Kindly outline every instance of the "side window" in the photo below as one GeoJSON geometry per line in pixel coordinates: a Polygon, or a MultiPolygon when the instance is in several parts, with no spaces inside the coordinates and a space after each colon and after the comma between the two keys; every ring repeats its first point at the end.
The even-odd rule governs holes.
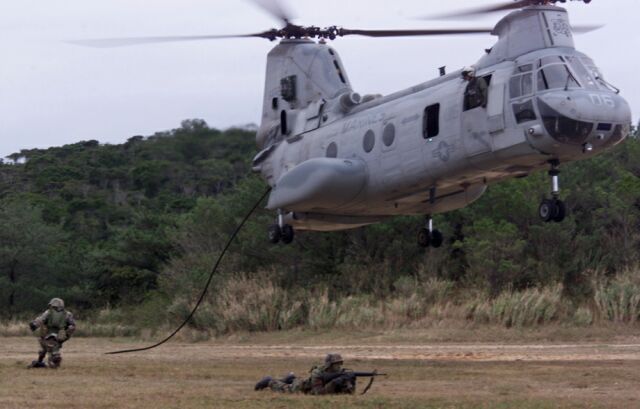
{"type": "MultiPolygon", "coordinates": [[[[509,91],[511,100],[526,97],[530,97],[534,91],[534,79],[533,64],[526,64],[517,67],[514,72],[509,85],[510,89],[509,91]]],[[[533,103],[530,98],[523,101],[512,101],[512,107],[515,118],[518,124],[530,121],[537,119],[533,103]]]]}
{"type": "Polygon", "coordinates": [[[384,127],[383,132],[382,139],[385,146],[390,147],[393,143],[395,139],[395,127],[391,122],[384,127]]]}
{"type": "Polygon", "coordinates": [[[423,119],[423,138],[427,139],[435,137],[439,134],[439,125],[440,107],[440,103],[429,106],[425,109],[423,119]]]}
{"type": "Polygon", "coordinates": [[[289,133],[287,119],[287,112],[284,110],[282,110],[280,116],[280,127],[282,135],[286,135],[289,133]]]}
{"type": "Polygon", "coordinates": [[[329,158],[336,158],[338,153],[338,148],[335,142],[331,142],[328,146],[326,150],[326,157],[329,158]]]}
{"type": "Polygon", "coordinates": [[[375,145],[375,135],[373,131],[372,130],[368,130],[365,134],[363,140],[363,148],[366,153],[368,153],[372,151],[375,145]]]}
{"type": "Polygon", "coordinates": [[[533,77],[531,73],[527,73],[529,74],[517,75],[511,78],[510,83],[510,96],[512,99],[530,95],[533,93],[533,77]]]}
{"type": "Polygon", "coordinates": [[[291,102],[295,100],[297,96],[297,89],[296,85],[297,81],[297,76],[293,75],[281,79],[281,95],[284,100],[288,102],[291,102]]]}

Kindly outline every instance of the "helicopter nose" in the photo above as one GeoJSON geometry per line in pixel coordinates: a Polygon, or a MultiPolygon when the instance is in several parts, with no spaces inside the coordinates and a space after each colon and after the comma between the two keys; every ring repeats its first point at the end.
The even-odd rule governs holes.
{"type": "Polygon", "coordinates": [[[620,95],[609,92],[591,92],[579,90],[544,94],[538,97],[538,106],[542,119],[544,127],[549,135],[558,142],[567,145],[581,145],[589,150],[596,148],[614,145],[622,141],[628,134],[632,118],[630,106],[620,95]]]}

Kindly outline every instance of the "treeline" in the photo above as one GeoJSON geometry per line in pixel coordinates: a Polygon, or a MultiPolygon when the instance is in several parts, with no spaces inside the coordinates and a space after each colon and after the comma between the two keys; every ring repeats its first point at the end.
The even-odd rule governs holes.
{"type": "Polygon", "coordinates": [[[165,265],[178,254],[177,244],[172,236],[180,218],[194,209],[199,198],[217,196],[231,189],[248,174],[250,161],[255,150],[254,133],[234,128],[225,132],[209,128],[202,120],[183,121],[181,128],[147,137],[135,136],[122,145],[101,145],[96,141],[86,141],[57,148],[25,150],[9,156],[10,163],[1,164],[0,172],[0,304],[5,314],[41,308],[46,299],[55,294],[62,296],[78,309],[90,309],[102,306],[139,303],[149,292],[158,289],[158,278],[165,265]]]}
{"type": "MultiPolygon", "coordinates": [[[[38,309],[53,295],[62,296],[76,310],[95,311],[110,306],[111,315],[123,320],[136,318],[142,325],[155,326],[184,317],[209,274],[212,264],[239,222],[267,187],[249,168],[255,150],[254,133],[241,130],[217,131],[199,120],[185,121],[181,128],[146,138],[136,136],[123,145],[100,145],[95,140],[57,148],[23,151],[9,157],[14,163],[0,166],[0,305],[5,316],[38,309]]],[[[447,239],[442,249],[425,251],[416,246],[416,231],[423,219],[408,216],[352,231],[329,233],[300,233],[291,246],[272,246],[266,242],[266,226],[273,221],[273,214],[261,210],[247,224],[216,275],[208,304],[213,322],[196,321],[194,325],[227,331],[235,329],[223,322],[234,308],[266,310],[251,294],[283,303],[278,314],[291,310],[286,322],[299,323],[317,305],[341,305],[354,297],[365,297],[369,306],[388,311],[384,300],[413,297],[406,288],[426,288],[427,283],[451,283],[457,293],[472,293],[475,300],[500,298],[507,291],[559,291],[565,302],[581,305],[594,299],[594,276],[602,283],[639,264],[640,252],[640,141],[636,135],[606,154],[562,167],[561,188],[570,213],[562,224],[545,224],[538,220],[537,206],[550,187],[545,171],[492,186],[475,205],[436,217],[435,222],[447,239]],[[240,302],[234,303],[224,297],[236,288],[252,288],[254,281],[261,291],[241,291],[240,302]]]]}

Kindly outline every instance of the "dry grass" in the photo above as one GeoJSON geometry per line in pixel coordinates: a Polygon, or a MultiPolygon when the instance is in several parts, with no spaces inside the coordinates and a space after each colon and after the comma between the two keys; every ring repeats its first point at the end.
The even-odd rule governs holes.
{"type": "MultiPolygon", "coordinates": [[[[527,289],[519,291],[505,291],[491,299],[483,291],[458,288],[451,282],[434,278],[421,282],[409,277],[403,277],[394,284],[396,291],[384,297],[362,294],[333,299],[326,288],[286,290],[268,279],[257,279],[242,275],[233,276],[222,282],[193,318],[188,329],[182,333],[182,341],[201,341],[217,336],[250,332],[267,332],[297,330],[326,331],[389,331],[401,329],[423,329],[436,330],[443,327],[463,330],[485,326],[494,331],[495,327],[540,330],[570,327],[578,330],[599,328],[605,331],[613,324],[619,328],[636,329],[640,320],[640,273],[631,270],[611,279],[595,273],[592,281],[593,297],[578,304],[563,296],[563,286],[527,289]]],[[[114,309],[105,309],[88,317],[76,316],[82,321],[92,321],[92,326],[80,326],[76,335],[82,337],[115,337],[132,336],[148,338],[174,327],[190,314],[192,304],[189,300],[177,298],[171,303],[167,300],[114,309]],[[153,316],[153,320],[139,319],[153,316]]],[[[0,336],[28,336],[29,332],[25,321],[0,322],[0,336]]]]}
{"type": "MultiPolygon", "coordinates": [[[[431,328],[454,321],[458,327],[470,324],[528,328],[558,324],[582,327],[610,322],[635,324],[640,307],[640,299],[636,290],[640,287],[634,287],[625,282],[594,282],[595,298],[586,305],[577,306],[564,296],[562,286],[526,289],[521,291],[505,291],[493,299],[483,292],[457,288],[453,282],[433,278],[421,283],[406,277],[395,282],[396,292],[383,298],[362,294],[333,299],[327,289],[302,289],[286,291],[268,280],[240,276],[230,278],[219,287],[209,301],[203,305],[195,318],[194,327],[217,334],[228,334],[244,331],[275,331],[299,328],[314,330],[387,330],[401,328],[431,328]],[[603,317],[597,323],[593,316],[603,317]]],[[[176,300],[169,310],[173,316],[180,318],[188,316],[190,305],[186,300],[176,300]]]]}
{"type": "Polygon", "coordinates": [[[322,346],[308,345],[318,337],[299,335],[298,340],[307,347],[273,347],[274,336],[247,339],[241,344],[225,341],[194,344],[173,343],[149,352],[125,356],[104,356],[102,352],[125,347],[142,346],[129,340],[75,339],[65,346],[65,361],[61,370],[25,370],[25,365],[33,356],[36,347],[34,338],[4,338],[0,346],[0,408],[7,408],[240,408],[448,408],[452,409],[501,408],[543,409],[550,408],[631,408],[640,406],[640,394],[637,390],[637,375],[640,370],[640,346],[630,347],[622,345],[534,346],[464,345],[388,345],[374,336],[365,334],[337,336],[322,346]],[[282,374],[290,370],[303,374],[309,366],[331,350],[342,351],[350,367],[365,370],[376,368],[392,375],[375,384],[371,392],[365,396],[333,397],[294,396],[252,392],[253,383],[265,374],[282,374]],[[347,339],[351,346],[338,346],[347,339]]]}
{"type": "Polygon", "coordinates": [[[640,318],[640,275],[631,270],[626,272],[608,280],[601,277],[594,280],[593,286],[595,290],[594,300],[597,307],[598,314],[601,319],[619,323],[636,323],[640,318]]]}

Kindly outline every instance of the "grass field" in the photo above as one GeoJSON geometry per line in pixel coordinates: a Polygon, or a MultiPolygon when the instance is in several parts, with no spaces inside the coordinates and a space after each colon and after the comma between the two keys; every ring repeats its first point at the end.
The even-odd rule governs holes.
{"type": "Polygon", "coordinates": [[[589,343],[494,342],[462,343],[423,342],[406,334],[393,343],[385,336],[360,335],[348,338],[328,335],[322,338],[291,335],[292,343],[285,342],[286,335],[279,334],[197,343],[171,343],[151,351],[129,355],[107,356],[104,352],[116,349],[144,346],[143,342],[126,339],[75,338],[65,345],[63,368],[57,370],[24,368],[34,358],[37,347],[36,340],[30,337],[4,337],[0,346],[0,408],[354,408],[516,408],[520,409],[547,408],[640,408],[640,340],[632,336],[589,343]],[[391,374],[386,378],[379,379],[367,395],[327,397],[288,395],[252,391],[254,383],[265,374],[280,375],[289,371],[304,374],[329,351],[342,352],[348,368],[360,370],[378,370],[391,374]]]}

